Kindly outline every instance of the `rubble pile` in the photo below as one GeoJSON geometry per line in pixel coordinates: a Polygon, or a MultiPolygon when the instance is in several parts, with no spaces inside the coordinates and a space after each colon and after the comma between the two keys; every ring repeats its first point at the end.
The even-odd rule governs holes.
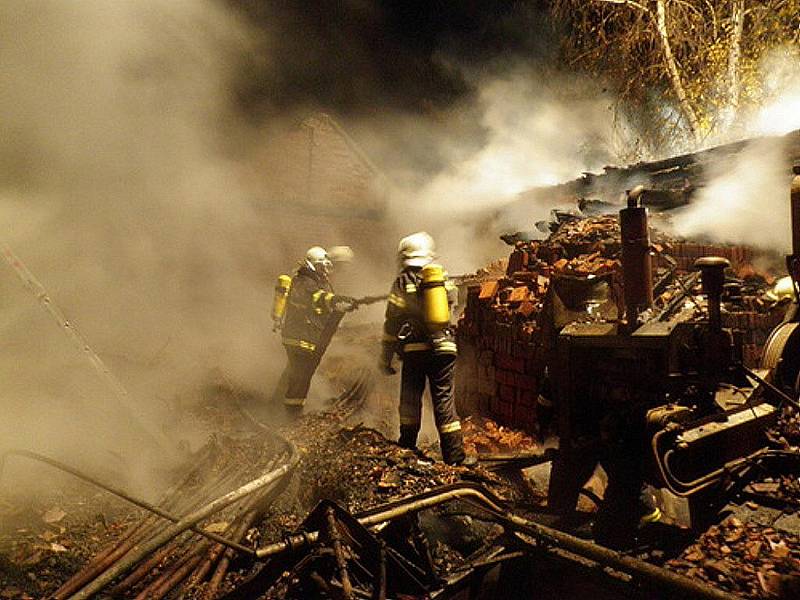
{"type": "Polygon", "coordinates": [[[541,451],[541,446],[531,437],[520,430],[512,429],[499,425],[490,419],[478,416],[471,416],[462,421],[466,452],[476,455],[489,454],[533,453],[541,451]]]}
{"type": "MultiPolygon", "coordinates": [[[[41,500],[32,505],[21,499],[20,506],[27,506],[25,521],[21,515],[9,515],[8,520],[20,525],[0,537],[0,589],[5,599],[41,598],[52,595],[70,578],[80,576],[82,570],[105,551],[125,543],[139,542],[164,526],[164,522],[110,494],[87,485],[69,480],[65,492],[55,492],[45,505],[41,500]]],[[[176,513],[182,514],[257,477],[265,471],[276,454],[273,442],[260,436],[229,436],[221,433],[212,435],[206,444],[188,458],[189,471],[180,477],[180,483],[170,487],[158,504],[176,513]]],[[[127,579],[124,593],[142,593],[204,543],[198,535],[185,534],[164,550],[163,556],[148,569],[140,571],[137,579],[127,579]]],[[[233,506],[214,515],[212,521],[204,524],[208,530],[233,536],[228,527],[240,512],[240,506],[233,506]]],[[[71,591],[61,591],[58,597],[70,595],[84,584],[76,584],[71,591]]],[[[210,414],[216,414],[219,407],[206,407],[210,414]]]]}
{"type": "MultiPolygon", "coordinates": [[[[473,478],[478,474],[486,482],[491,482],[494,492],[506,498],[512,493],[501,480],[488,473],[445,464],[436,456],[425,452],[408,450],[387,439],[381,432],[359,424],[353,427],[331,427],[331,413],[304,416],[298,426],[289,431],[303,458],[298,469],[298,508],[303,511],[310,510],[320,499],[325,498],[338,503],[351,512],[359,512],[387,502],[461,480],[466,472],[473,478]]],[[[468,449],[499,451],[535,449],[536,443],[523,433],[501,427],[488,420],[465,419],[464,423],[465,445],[468,449]]]]}
{"type": "MultiPolygon", "coordinates": [[[[516,241],[503,276],[491,278],[487,274],[497,270],[497,264],[461,281],[466,290],[465,309],[458,323],[459,346],[461,357],[457,379],[459,399],[465,412],[485,414],[505,424],[536,432],[535,406],[546,380],[546,368],[553,355],[558,331],[569,321],[617,320],[623,314],[621,280],[621,235],[616,215],[565,220],[546,240],[516,241]]],[[[672,300],[680,303],[687,293],[674,277],[685,275],[699,256],[717,255],[729,258],[738,282],[723,310],[723,326],[742,330],[744,360],[750,366],[756,366],[768,335],[783,318],[784,309],[764,297],[763,292],[776,281],[773,274],[754,268],[755,255],[750,247],[707,245],[673,238],[662,232],[651,230],[654,280],[658,287],[652,316],[658,315],[672,300]]],[[[703,302],[698,300],[698,307],[688,298],[694,318],[702,316],[703,302]]],[[[695,300],[701,293],[698,285],[691,294],[695,300]]]]}
{"type": "Polygon", "coordinates": [[[688,547],[679,557],[668,562],[667,567],[691,578],[697,578],[724,590],[749,598],[778,598],[787,599],[800,597],[800,538],[753,522],[743,522],[735,517],[729,517],[720,524],[712,527],[694,544],[688,547]]]}

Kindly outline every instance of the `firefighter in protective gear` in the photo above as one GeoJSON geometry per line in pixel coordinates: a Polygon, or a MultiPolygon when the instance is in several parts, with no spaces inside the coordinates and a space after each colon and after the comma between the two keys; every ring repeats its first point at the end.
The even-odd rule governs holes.
{"type": "Polygon", "coordinates": [[[460,421],[455,408],[453,379],[457,348],[449,322],[449,309],[455,299],[455,288],[443,275],[442,268],[432,264],[434,257],[434,241],[426,232],[418,232],[402,239],[397,250],[401,270],[393,285],[388,299],[384,329],[381,369],[386,375],[395,373],[392,363],[395,353],[402,359],[400,411],[400,446],[415,449],[421,422],[422,398],[427,381],[429,386],[444,460],[450,464],[474,463],[465,454],[460,421]],[[426,294],[426,286],[442,286],[448,292],[444,298],[445,306],[426,307],[425,302],[438,297],[434,294],[426,294]],[[429,316],[441,313],[448,314],[448,323],[432,323],[429,316]],[[432,281],[426,283],[425,276],[432,281]]]}
{"type": "Polygon", "coordinates": [[[329,278],[333,265],[325,249],[317,246],[309,249],[292,279],[282,329],[282,341],[289,360],[278,388],[286,388],[283,404],[289,414],[297,414],[302,411],[312,378],[343,315],[356,307],[355,301],[349,297],[334,294],[329,278]]]}

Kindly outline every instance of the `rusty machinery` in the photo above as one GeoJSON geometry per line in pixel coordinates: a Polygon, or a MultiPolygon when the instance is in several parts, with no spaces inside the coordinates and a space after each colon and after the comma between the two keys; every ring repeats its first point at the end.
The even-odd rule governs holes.
{"type": "MultiPolygon", "coordinates": [[[[619,211],[623,246],[622,257],[626,319],[613,322],[567,324],[558,337],[554,374],[558,405],[559,452],[551,473],[549,496],[551,507],[570,515],[581,489],[599,462],[610,476],[601,512],[595,522],[595,534],[610,543],[629,537],[644,513],[641,491],[648,483],[669,517],[686,525],[700,525],[718,504],[721,489],[751,462],[769,453],[765,431],[778,420],[781,402],[797,403],[800,367],[800,330],[796,305],[800,276],[800,175],[792,185],[793,252],[786,260],[795,288],[795,302],[784,323],[775,330],[767,343],[761,369],[751,371],[742,365],[741,333],[722,327],[721,315],[727,259],[706,256],[695,262],[707,301],[707,318],[684,318],[679,310],[653,317],[653,289],[647,214],[638,191],[627,194],[627,207],[619,211]]],[[[683,298],[692,296],[687,288],[683,298]]]]}

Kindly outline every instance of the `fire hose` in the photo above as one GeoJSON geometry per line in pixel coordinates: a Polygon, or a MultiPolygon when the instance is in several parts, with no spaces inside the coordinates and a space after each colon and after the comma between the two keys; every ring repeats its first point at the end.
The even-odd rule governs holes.
{"type": "MultiPolygon", "coordinates": [[[[489,514],[513,531],[533,538],[546,550],[559,549],[661,586],[681,595],[712,600],[736,600],[736,596],[623,554],[515,515],[503,507],[502,501],[482,486],[463,482],[442,487],[405,499],[354,515],[360,524],[366,527],[376,526],[387,521],[435,507],[454,500],[462,500],[489,514]]],[[[321,533],[315,531],[289,535],[283,540],[256,549],[256,556],[261,559],[307,547],[318,540],[321,533]]]]}

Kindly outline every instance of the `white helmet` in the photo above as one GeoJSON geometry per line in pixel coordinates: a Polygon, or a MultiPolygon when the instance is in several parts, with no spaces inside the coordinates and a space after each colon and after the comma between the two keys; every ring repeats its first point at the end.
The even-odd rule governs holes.
{"type": "Polygon", "coordinates": [[[327,252],[324,248],[315,245],[307,250],[305,258],[307,265],[314,271],[326,276],[333,266],[327,252]]]}
{"type": "Polygon", "coordinates": [[[435,256],[435,244],[433,238],[426,232],[417,232],[405,237],[400,240],[398,248],[398,258],[402,265],[406,267],[422,267],[432,262],[435,256]]]}

